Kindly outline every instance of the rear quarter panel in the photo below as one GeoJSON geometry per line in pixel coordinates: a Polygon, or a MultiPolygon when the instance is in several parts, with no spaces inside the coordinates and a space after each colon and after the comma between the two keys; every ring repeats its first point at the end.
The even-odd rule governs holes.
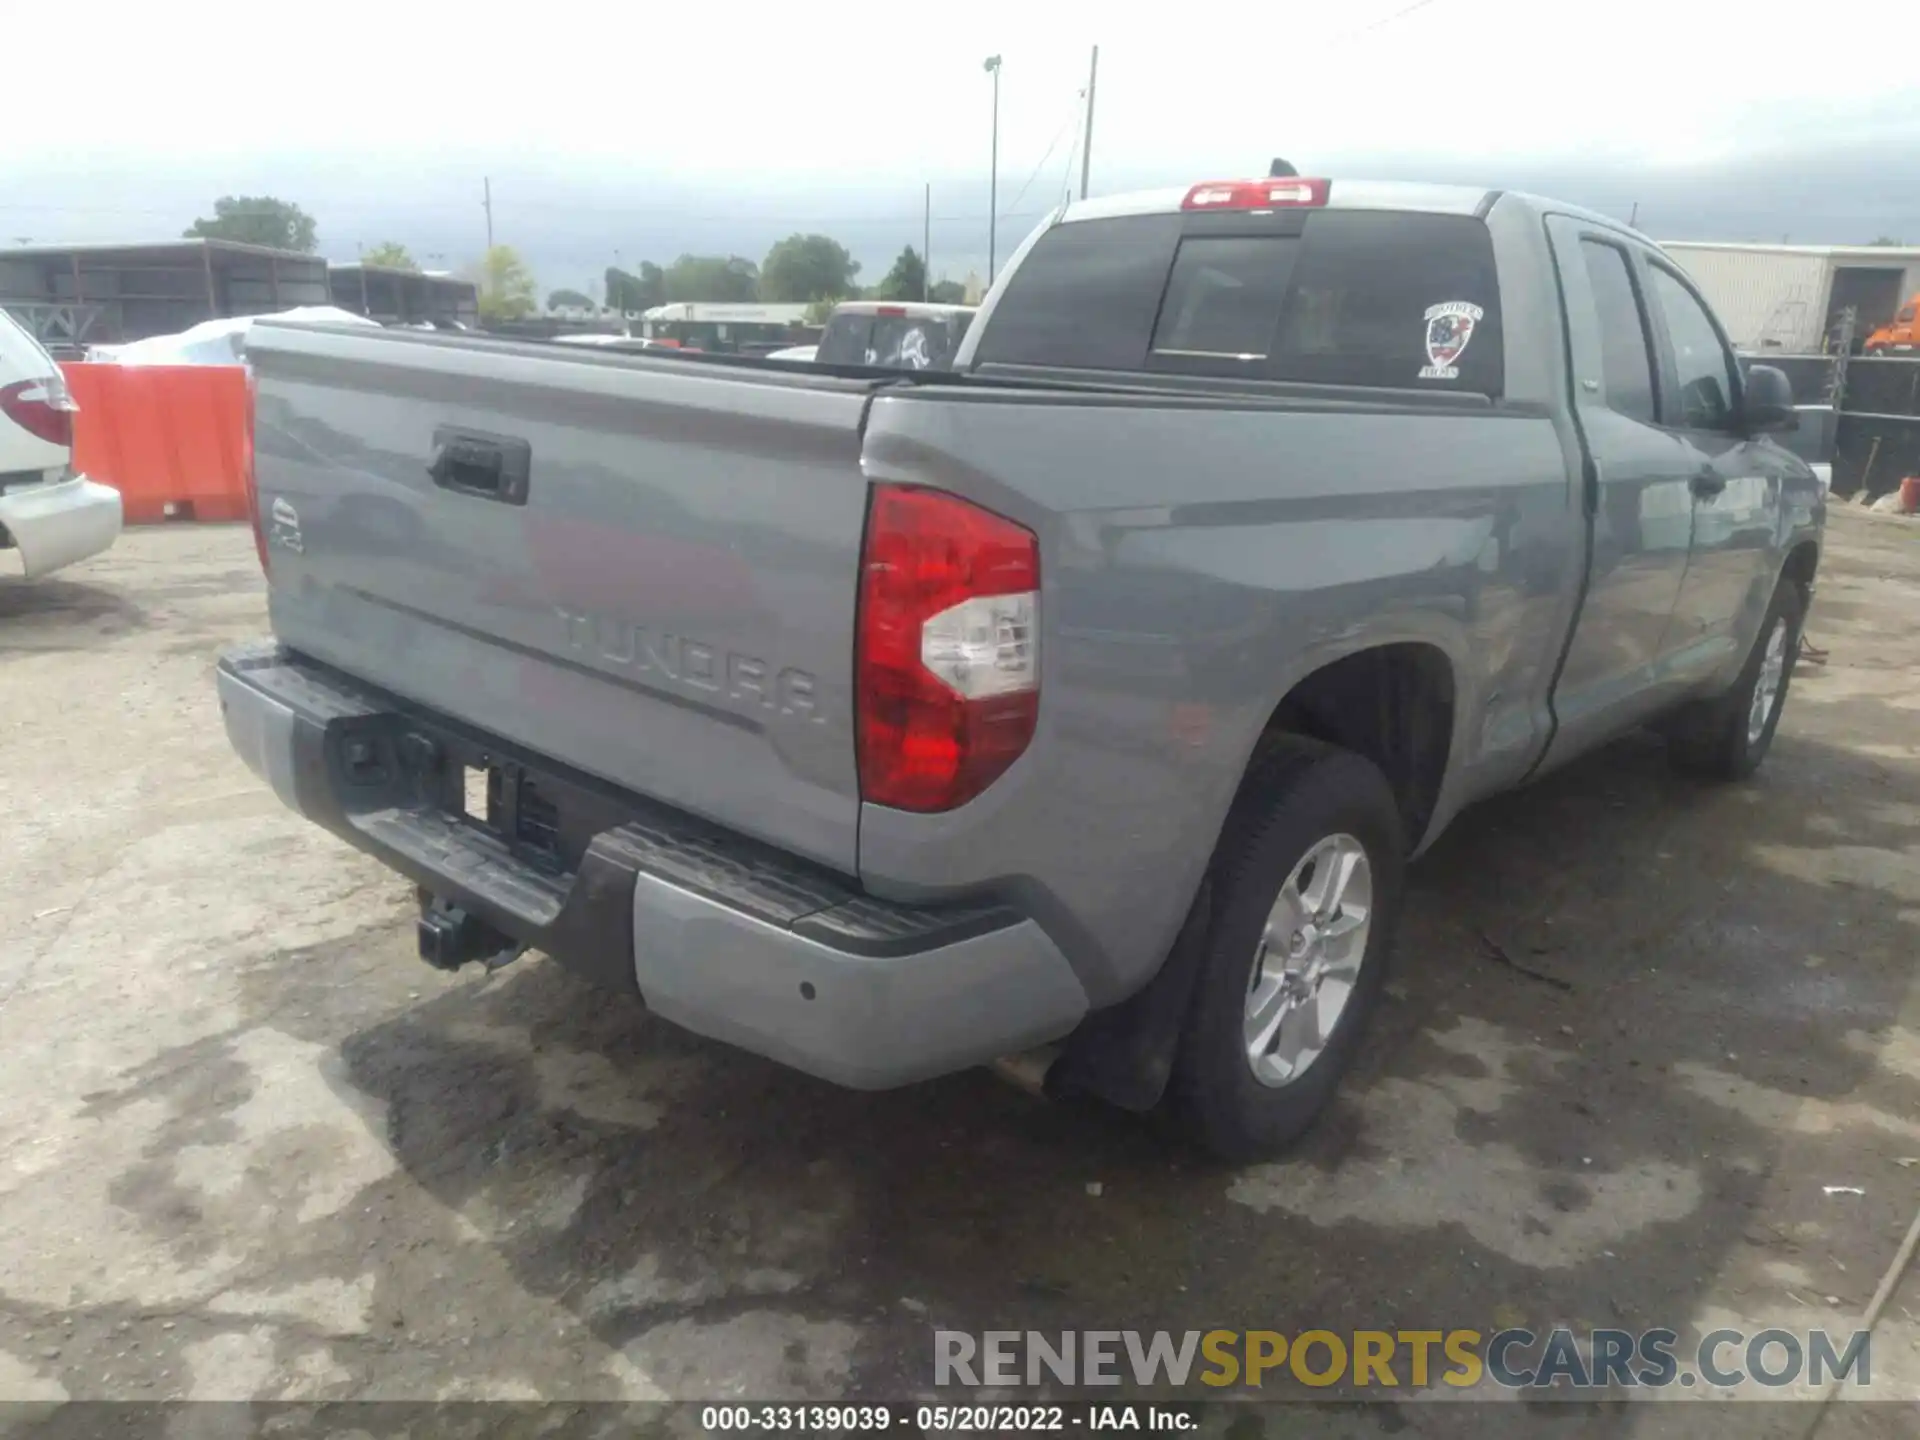
{"type": "Polygon", "coordinates": [[[1478,411],[1364,414],[1144,401],[925,391],[875,401],[862,461],[869,480],[939,486],[1010,516],[1036,531],[1042,552],[1042,709],[1034,744],[999,783],[959,811],[932,817],[863,806],[859,862],[867,886],[890,897],[921,898],[976,884],[1011,891],[1061,942],[1097,1005],[1123,998],[1157,969],[1190,903],[1256,739],[1282,697],[1303,677],[1350,652],[1403,640],[1434,645],[1451,661],[1458,695],[1449,783],[1435,825],[1464,798],[1518,779],[1545,741],[1545,697],[1581,555],[1563,438],[1546,414],[1478,411]]]}

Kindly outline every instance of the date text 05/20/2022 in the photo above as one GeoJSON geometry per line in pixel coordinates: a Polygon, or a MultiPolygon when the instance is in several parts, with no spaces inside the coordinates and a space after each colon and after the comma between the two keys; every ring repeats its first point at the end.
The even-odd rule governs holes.
{"type": "Polygon", "coordinates": [[[1197,1429],[1201,1420],[1195,1407],[1124,1403],[1107,1405],[1006,1404],[835,1405],[831,1404],[713,1405],[702,1407],[700,1418],[704,1433],[830,1432],[839,1434],[892,1431],[975,1433],[1098,1431],[1137,1431],[1179,1433],[1197,1429]]]}

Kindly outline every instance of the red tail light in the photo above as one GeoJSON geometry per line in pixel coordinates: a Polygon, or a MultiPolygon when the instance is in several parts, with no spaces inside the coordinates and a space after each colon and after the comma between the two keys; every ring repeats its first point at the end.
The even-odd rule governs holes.
{"type": "Polygon", "coordinates": [[[1259,180],[1205,182],[1191,188],[1182,202],[1182,209],[1188,211],[1234,210],[1257,210],[1324,207],[1329,203],[1330,180],[1322,178],[1277,177],[1259,180]]]}
{"type": "Polygon", "coordinates": [[[246,367],[247,398],[242,429],[242,448],[241,467],[249,518],[255,539],[257,553],[263,572],[269,572],[268,547],[259,504],[256,462],[256,438],[257,381],[251,365],[246,367]]]}
{"type": "Polygon", "coordinates": [[[70,394],[63,376],[56,373],[51,376],[0,386],[0,413],[42,441],[71,449],[73,441],[73,417],[78,409],[70,394]]]}
{"type": "Polygon", "coordinates": [[[881,305],[876,308],[876,315],[884,317],[905,317],[908,312],[904,306],[895,306],[881,305]]]}
{"type": "Polygon", "coordinates": [[[983,791],[1025,751],[1034,733],[1039,701],[1038,640],[1039,562],[1037,537],[1023,527],[946,493],[883,484],[873,490],[863,550],[857,640],[857,753],[862,799],[872,803],[921,813],[955,809],[983,791]]]}

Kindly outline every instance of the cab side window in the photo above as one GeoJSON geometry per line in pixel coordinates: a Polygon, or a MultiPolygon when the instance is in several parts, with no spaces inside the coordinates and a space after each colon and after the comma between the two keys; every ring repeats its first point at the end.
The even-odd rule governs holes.
{"type": "Polygon", "coordinates": [[[1707,312],[1681,281],[1664,267],[1657,264],[1649,266],[1654,291],[1664,317],[1671,346],[1680,403],[1679,425],[1692,429],[1723,430],[1731,425],[1735,409],[1734,364],[1707,312]]]}
{"type": "Polygon", "coordinates": [[[1581,244],[1599,326],[1605,391],[1608,408],[1622,416],[1652,425],[1657,419],[1654,363],[1645,322],[1627,256],[1619,246],[1588,238],[1581,244]]]}

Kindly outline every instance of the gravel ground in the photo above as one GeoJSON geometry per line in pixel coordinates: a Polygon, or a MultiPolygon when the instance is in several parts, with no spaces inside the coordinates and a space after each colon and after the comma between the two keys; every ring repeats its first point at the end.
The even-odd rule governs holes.
{"type": "MultiPolygon", "coordinates": [[[[684,1034],[534,958],[493,976],[438,974],[413,958],[408,889],[378,866],[290,815],[228,753],[210,677],[220,647],[266,628],[251,537],[231,526],[132,530],[109,555],[36,585],[0,580],[0,1399],[914,1398],[932,1382],[932,1328],[1496,1328],[1510,1324],[1853,1329],[1920,1199],[1920,1077],[1914,938],[1920,912],[1920,525],[1840,511],[1809,635],[1831,658],[1800,670],[1773,757],[1753,784],[1712,790],[1674,779],[1655,741],[1635,739],[1466,816],[1416,868],[1398,973],[1360,1066],[1330,1118],[1288,1161],[1233,1171],[1206,1164],[1132,1119],[1035,1101],[980,1072],[886,1095],[849,1094],[684,1034]]],[[[1321,1412],[1311,1434],[1531,1434],[1546,1412],[1604,1434],[1801,1434],[1811,1406],[1430,1405],[1321,1412]]],[[[1873,1338],[1874,1393],[1920,1399],[1920,1277],[1907,1279],[1873,1338]]],[[[1912,1417],[1852,1403],[1829,1411],[1822,1435],[1912,1434],[1912,1417]]]]}

